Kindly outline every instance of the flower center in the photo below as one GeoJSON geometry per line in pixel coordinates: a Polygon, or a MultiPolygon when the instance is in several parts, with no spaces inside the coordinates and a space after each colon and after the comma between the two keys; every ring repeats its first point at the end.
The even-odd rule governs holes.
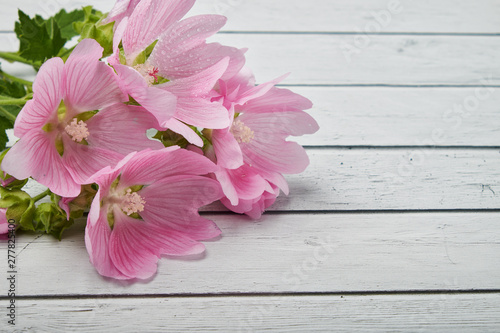
{"type": "Polygon", "coordinates": [[[158,83],[158,75],[159,69],[147,63],[144,64],[139,64],[133,67],[136,70],[144,77],[149,86],[151,86],[156,83],[158,83]]]}
{"type": "Polygon", "coordinates": [[[85,122],[81,120],[79,122],[75,117],[70,124],[65,127],[65,130],[68,135],[72,138],[72,140],[79,143],[86,139],[89,135],[89,132],[87,126],[85,122]]]}
{"type": "Polygon", "coordinates": [[[126,193],[121,204],[121,209],[129,216],[135,213],[142,212],[144,209],[144,204],[147,202],[136,192],[132,192],[131,188],[127,189],[126,193]]]}
{"type": "Polygon", "coordinates": [[[240,143],[249,143],[255,136],[253,131],[241,121],[237,118],[233,123],[232,127],[231,127],[230,131],[233,135],[239,144],[240,143]]]}

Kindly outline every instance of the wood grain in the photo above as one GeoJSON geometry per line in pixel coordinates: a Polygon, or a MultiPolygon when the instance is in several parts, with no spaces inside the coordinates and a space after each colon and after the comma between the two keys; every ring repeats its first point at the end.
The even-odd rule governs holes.
{"type": "MultiPolygon", "coordinates": [[[[342,49],[346,45],[354,45],[353,36],[343,35],[318,35],[218,34],[212,39],[227,45],[250,49],[247,53],[247,65],[255,72],[258,82],[268,81],[289,72],[293,73],[282,83],[292,85],[434,85],[468,86],[500,85],[500,67],[496,65],[500,51],[500,37],[428,36],[370,36],[368,45],[364,48],[356,48],[357,53],[347,53],[342,49]]],[[[18,48],[11,34],[0,34],[0,44],[6,44],[14,51],[18,48]]]]}
{"type": "MultiPolygon", "coordinates": [[[[379,22],[380,32],[427,33],[499,33],[500,29],[496,18],[500,15],[500,4],[494,0],[482,0],[471,2],[456,0],[431,1],[393,0],[344,0],[340,1],[322,0],[314,0],[306,2],[283,0],[266,1],[262,0],[245,1],[241,0],[198,0],[188,16],[209,13],[226,15],[229,20],[224,29],[232,31],[285,31],[340,32],[365,32],[376,28],[375,23],[379,22]]],[[[113,7],[114,0],[49,0],[45,1],[19,0],[15,2],[5,2],[0,13],[0,30],[12,30],[14,22],[17,18],[17,7],[32,15],[38,13],[46,17],[55,13],[61,8],[73,9],[90,4],[103,11],[108,11],[113,7]]]]}
{"type": "Polygon", "coordinates": [[[497,254],[500,249],[498,224],[500,213],[406,213],[402,214],[292,214],[266,215],[256,223],[238,215],[207,215],[221,227],[223,234],[221,239],[205,243],[207,250],[203,257],[180,259],[160,259],[157,276],[147,282],[121,282],[101,277],[89,262],[83,235],[84,223],[80,223],[68,231],[61,242],[49,236],[21,234],[17,238],[18,296],[51,295],[150,295],[288,292],[330,292],[375,291],[496,289],[500,283],[499,267],[500,258],[497,254]]]}
{"type": "Polygon", "coordinates": [[[202,332],[265,332],[276,331],[299,332],[309,331],[320,332],[385,332],[389,331],[434,332],[455,332],[459,331],[478,332],[494,332],[500,329],[498,294],[477,295],[433,294],[429,295],[319,296],[293,297],[247,297],[173,298],[75,299],[49,299],[21,300],[22,312],[16,325],[21,330],[30,330],[36,326],[38,332],[135,332],[139,331],[148,332],[158,331],[181,332],[193,331],[202,332]]]}

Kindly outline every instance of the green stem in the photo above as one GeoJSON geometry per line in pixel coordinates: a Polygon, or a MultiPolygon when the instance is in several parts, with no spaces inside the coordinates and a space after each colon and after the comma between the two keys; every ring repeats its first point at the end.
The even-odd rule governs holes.
{"type": "Polygon", "coordinates": [[[8,99],[0,99],[0,106],[3,105],[25,105],[28,100],[31,99],[32,95],[33,94],[29,94],[25,96],[25,97],[17,99],[12,98],[8,99]]]}
{"type": "Polygon", "coordinates": [[[4,76],[5,77],[12,81],[18,82],[26,86],[32,87],[33,83],[33,82],[25,80],[22,79],[8,74],[2,71],[0,71],[0,75],[4,76]]]}
{"type": "Polygon", "coordinates": [[[22,57],[15,52],[0,52],[0,58],[2,58],[10,62],[19,62],[31,65],[36,65],[41,66],[41,64],[39,61],[33,62],[35,61],[28,60],[22,57]]]}
{"type": "Polygon", "coordinates": [[[16,120],[16,116],[15,116],[6,110],[2,107],[0,105],[0,115],[4,116],[4,117],[13,121],[14,123],[16,120]]]}
{"type": "Polygon", "coordinates": [[[35,203],[42,199],[48,195],[52,194],[51,193],[51,192],[48,188],[47,190],[40,194],[34,197],[33,199],[35,203]]]}

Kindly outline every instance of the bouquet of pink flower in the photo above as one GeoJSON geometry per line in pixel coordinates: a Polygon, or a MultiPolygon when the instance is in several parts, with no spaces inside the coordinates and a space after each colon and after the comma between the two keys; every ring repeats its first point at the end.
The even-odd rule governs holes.
{"type": "Polygon", "coordinates": [[[275,201],[281,190],[287,195],[289,190],[283,174],[301,173],[310,163],[304,149],[286,137],[315,133],[319,126],[304,110],[313,106],[309,100],[288,90],[275,87],[284,77],[257,86],[251,71],[245,67],[245,50],[205,41],[225,24],[227,18],[217,15],[202,15],[182,19],[196,0],[118,0],[107,15],[88,7],[68,13],[63,10],[47,21],[39,16],[31,18],[20,11],[15,29],[21,47],[16,53],[0,52],[0,58],[31,64],[38,72],[34,83],[0,72],[0,144],[5,148],[7,137],[4,131],[12,127],[18,141],[1,155],[0,233],[7,233],[9,222],[21,229],[53,234],[60,239],[63,231],[88,212],[85,240],[90,260],[100,274],[118,279],[147,278],[155,274],[157,260],[163,255],[186,255],[204,252],[204,245],[199,241],[216,237],[221,232],[213,222],[199,215],[198,209],[219,199],[229,210],[256,218],[275,201]],[[30,178],[47,187],[47,191],[33,198],[22,189],[30,178]],[[66,42],[79,36],[79,43],[69,48],[66,42]],[[36,203],[48,195],[51,202],[36,203]]]}

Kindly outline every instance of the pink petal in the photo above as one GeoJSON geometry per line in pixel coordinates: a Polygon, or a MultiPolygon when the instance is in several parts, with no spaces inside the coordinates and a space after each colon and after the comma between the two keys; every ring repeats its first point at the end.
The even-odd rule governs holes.
{"type": "MultiPolygon", "coordinates": [[[[171,56],[167,59],[163,59],[158,56],[152,59],[152,64],[158,63],[158,67],[161,75],[172,80],[191,76],[199,73],[209,68],[228,56],[230,60],[226,69],[219,77],[225,79],[234,76],[243,66],[245,62],[244,52],[235,48],[222,45],[218,43],[211,43],[209,44],[202,44],[180,54],[175,56],[171,56]]],[[[167,55],[167,51],[164,51],[167,55]]]]}
{"type": "Polygon", "coordinates": [[[46,61],[41,67],[37,75],[33,85],[33,99],[26,104],[17,117],[14,128],[14,136],[21,137],[32,129],[41,129],[45,124],[51,120],[56,113],[64,94],[63,83],[63,73],[64,63],[61,58],[53,58],[46,61]]]}
{"type": "Polygon", "coordinates": [[[83,39],[76,47],[73,51],[65,64],[66,88],[66,95],[64,99],[67,106],[74,109],[77,113],[85,111],[97,110],[110,105],[128,100],[127,96],[120,91],[117,78],[112,68],[99,60],[102,56],[102,48],[94,39],[83,39]]]}
{"type": "Polygon", "coordinates": [[[80,144],[73,141],[67,135],[63,135],[64,150],[63,159],[63,163],[66,168],[73,178],[78,184],[85,184],[92,175],[103,168],[108,166],[113,167],[123,158],[123,154],[98,147],[80,144]]]}
{"type": "Polygon", "coordinates": [[[156,140],[152,140],[147,137],[147,130],[158,127],[156,120],[153,116],[142,107],[119,104],[115,104],[102,110],[86,122],[89,133],[87,140],[90,146],[96,147],[125,155],[133,151],[140,151],[148,148],[155,149],[160,149],[164,148],[163,144],[156,140]]]}
{"type": "Polygon", "coordinates": [[[286,74],[274,80],[259,85],[247,90],[239,96],[235,103],[242,105],[251,100],[262,96],[269,92],[274,86],[286,78],[290,74],[286,74]]]}
{"type": "Polygon", "coordinates": [[[309,164],[309,159],[304,149],[298,144],[294,142],[284,142],[271,144],[267,141],[261,141],[254,139],[248,144],[242,146],[242,149],[245,163],[257,168],[268,171],[289,174],[295,174],[303,172],[309,164]]]}
{"type": "Polygon", "coordinates": [[[275,202],[276,198],[279,194],[279,190],[273,187],[273,190],[264,192],[260,197],[254,199],[248,200],[240,200],[238,205],[232,205],[227,198],[221,199],[221,203],[229,209],[234,212],[241,214],[245,214],[253,219],[257,219],[261,217],[262,213],[275,202]]]}
{"type": "Polygon", "coordinates": [[[4,208],[0,208],[0,235],[3,235],[8,233],[9,229],[9,225],[8,221],[6,217],[6,209],[4,208]]]}
{"type": "Polygon", "coordinates": [[[224,168],[231,169],[235,169],[243,165],[243,157],[241,149],[239,144],[236,140],[233,135],[227,128],[223,130],[214,130],[212,133],[212,142],[217,160],[218,165],[224,168]]]}
{"type": "Polygon", "coordinates": [[[174,117],[192,126],[214,129],[219,129],[228,127],[229,121],[226,108],[218,102],[211,102],[209,99],[201,97],[179,97],[177,103],[177,109],[174,117]]]}
{"type": "Polygon", "coordinates": [[[287,89],[283,89],[274,87],[268,93],[261,97],[250,101],[245,106],[245,112],[249,113],[250,112],[254,113],[276,111],[280,112],[283,111],[287,111],[306,110],[312,108],[312,102],[306,98],[287,89]]]}
{"type": "Polygon", "coordinates": [[[230,201],[232,205],[237,205],[240,199],[247,200],[256,198],[261,196],[266,189],[270,189],[267,181],[266,181],[250,167],[246,165],[244,165],[239,168],[232,170],[226,169],[222,169],[216,173],[216,176],[221,185],[225,195],[230,201]]]}
{"type": "Polygon", "coordinates": [[[107,61],[110,65],[114,66],[118,64],[120,64],[119,47],[120,44],[123,36],[126,30],[128,23],[128,17],[124,17],[122,21],[117,25],[115,23],[113,39],[113,53],[109,58],[108,56],[107,61]]]}
{"type": "Polygon", "coordinates": [[[225,57],[216,63],[205,69],[203,71],[191,76],[177,79],[158,86],[173,93],[177,96],[188,97],[200,97],[209,95],[217,82],[226,70],[229,63],[229,58],[225,57]]]}
{"type": "Polygon", "coordinates": [[[163,123],[162,126],[171,130],[176,133],[181,135],[190,143],[195,145],[199,147],[203,147],[203,141],[197,133],[192,129],[188,126],[174,118],[171,119],[163,123]]]}
{"type": "Polygon", "coordinates": [[[222,28],[227,21],[226,17],[219,15],[199,15],[197,16],[190,17],[178,22],[174,23],[169,29],[163,32],[156,47],[151,56],[153,61],[156,57],[165,67],[169,67],[169,58],[174,57],[201,44],[205,43],[206,39],[214,34],[222,28]],[[165,56],[160,52],[165,51],[165,56]]]}
{"type": "Polygon", "coordinates": [[[115,207],[114,212],[115,223],[113,231],[110,238],[109,245],[110,258],[121,273],[133,278],[145,279],[151,277],[156,271],[156,264],[159,258],[163,254],[176,255],[184,255],[199,254],[205,250],[204,245],[192,239],[180,232],[162,228],[154,224],[135,219],[127,216],[119,209],[115,207]]]}
{"type": "Polygon", "coordinates": [[[121,160],[113,167],[108,166],[100,170],[92,175],[86,182],[88,184],[97,183],[99,186],[99,192],[103,197],[108,195],[110,187],[120,174],[121,170],[125,164],[129,162],[138,152],[132,152],[126,156],[121,160]]]}
{"type": "Polygon", "coordinates": [[[166,177],[178,175],[204,175],[215,171],[217,168],[210,160],[203,156],[177,147],[171,147],[160,150],[150,151],[142,151],[137,153],[123,168],[120,182],[123,186],[142,185],[151,184],[166,177]]]}
{"type": "Polygon", "coordinates": [[[250,113],[246,112],[246,107],[244,113],[239,116],[238,119],[255,132],[255,137],[261,139],[262,141],[267,140],[269,141],[276,137],[280,137],[284,139],[289,136],[298,136],[315,133],[319,128],[319,126],[315,120],[308,114],[302,111],[285,111],[250,113]]]}
{"type": "Polygon", "coordinates": [[[114,67],[120,78],[120,85],[122,90],[134,98],[141,105],[155,116],[159,124],[162,124],[171,118],[175,112],[177,99],[173,94],[168,91],[153,87],[149,87],[142,75],[133,68],[123,65],[117,64],[114,67]]]}
{"type": "Polygon", "coordinates": [[[120,272],[115,266],[111,259],[109,252],[109,242],[111,235],[111,229],[107,220],[107,204],[100,209],[100,201],[99,192],[98,192],[92,203],[88,218],[87,225],[85,231],[85,243],[91,262],[99,273],[104,276],[111,277],[117,279],[129,279],[130,277],[120,272]]]}
{"type": "Polygon", "coordinates": [[[25,134],[8,152],[4,158],[1,167],[4,171],[18,179],[25,179],[31,176],[41,184],[47,187],[56,194],[63,197],[76,197],[80,192],[81,187],[75,182],[65,166],[60,156],[55,147],[54,141],[42,130],[38,131],[34,130],[25,134]]]}
{"type": "Polygon", "coordinates": [[[222,197],[222,192],[217,181],[207,177],[195,176],[177,176],[166,178],[142,189],[139,193],[146,202],[144,211],[140,213],[142,218],[149,223],[153,223],[164,228],[168,228],[179,232],[183,232],[191,238],[197,240],[209,239],[219,235],[220,231],[212,221],[203,218],[198,215],[198,208],[218,200],[222,197]]]}
{"type": "Polygon", "coordinates": [[[156,40],[163,31],[183,17],[191,8],[196,0],[171,0],[167,1],[161,0],[142,0],[137,6],[129,19],[128,26],[122,40],[125,53],[128,59],[134,60],[136,56],[156,40]]]}
{"type": "Polygon", "coordinates": [[[225,58],[213,66],[202,72],[190,77],[176,80],[160,85],[161,89],[169,91],[178,97],[177,104],[177,109],[174,117],[188,124],[206,128],[225,128],[229,126],[229,119],[225,107],[219,102],[211,102],[209,95],[217,81],[227,68],[228,58],[225,58]]]}
{"type": "Polygon", "coordinates": [[[278,187],[285,195],[289,195],[289,188],[288,184],[286,180],[283,176],[282,174],[275,172],[264,172],[263,170],[259,170],[259,173],[261,176],[272,184],[278,187]]]}
{"type": "Polygon", "coordinates": [[[217,55],[209,53],[214,53],[214,46],[206,47],[205,39],[217,32],[226,22],[226,18],[218,15],[198,15],[176,23],[163,33],[153,51],[150,58],[151,63],[154,63],[160,70],[161,75],[170,79],[174,79],[193,75],[213,65],[225,57],[227,53],[219,52],[217,55]]]}
{"type": "Polygon", "coordinates": [[[108,14],[108,16],[102,21],[106,24],[115,21],[115,26],[122,21],[126,17],[131,15],[137,5],[141,0],[117,0],[114,6],[108,14]]]}

